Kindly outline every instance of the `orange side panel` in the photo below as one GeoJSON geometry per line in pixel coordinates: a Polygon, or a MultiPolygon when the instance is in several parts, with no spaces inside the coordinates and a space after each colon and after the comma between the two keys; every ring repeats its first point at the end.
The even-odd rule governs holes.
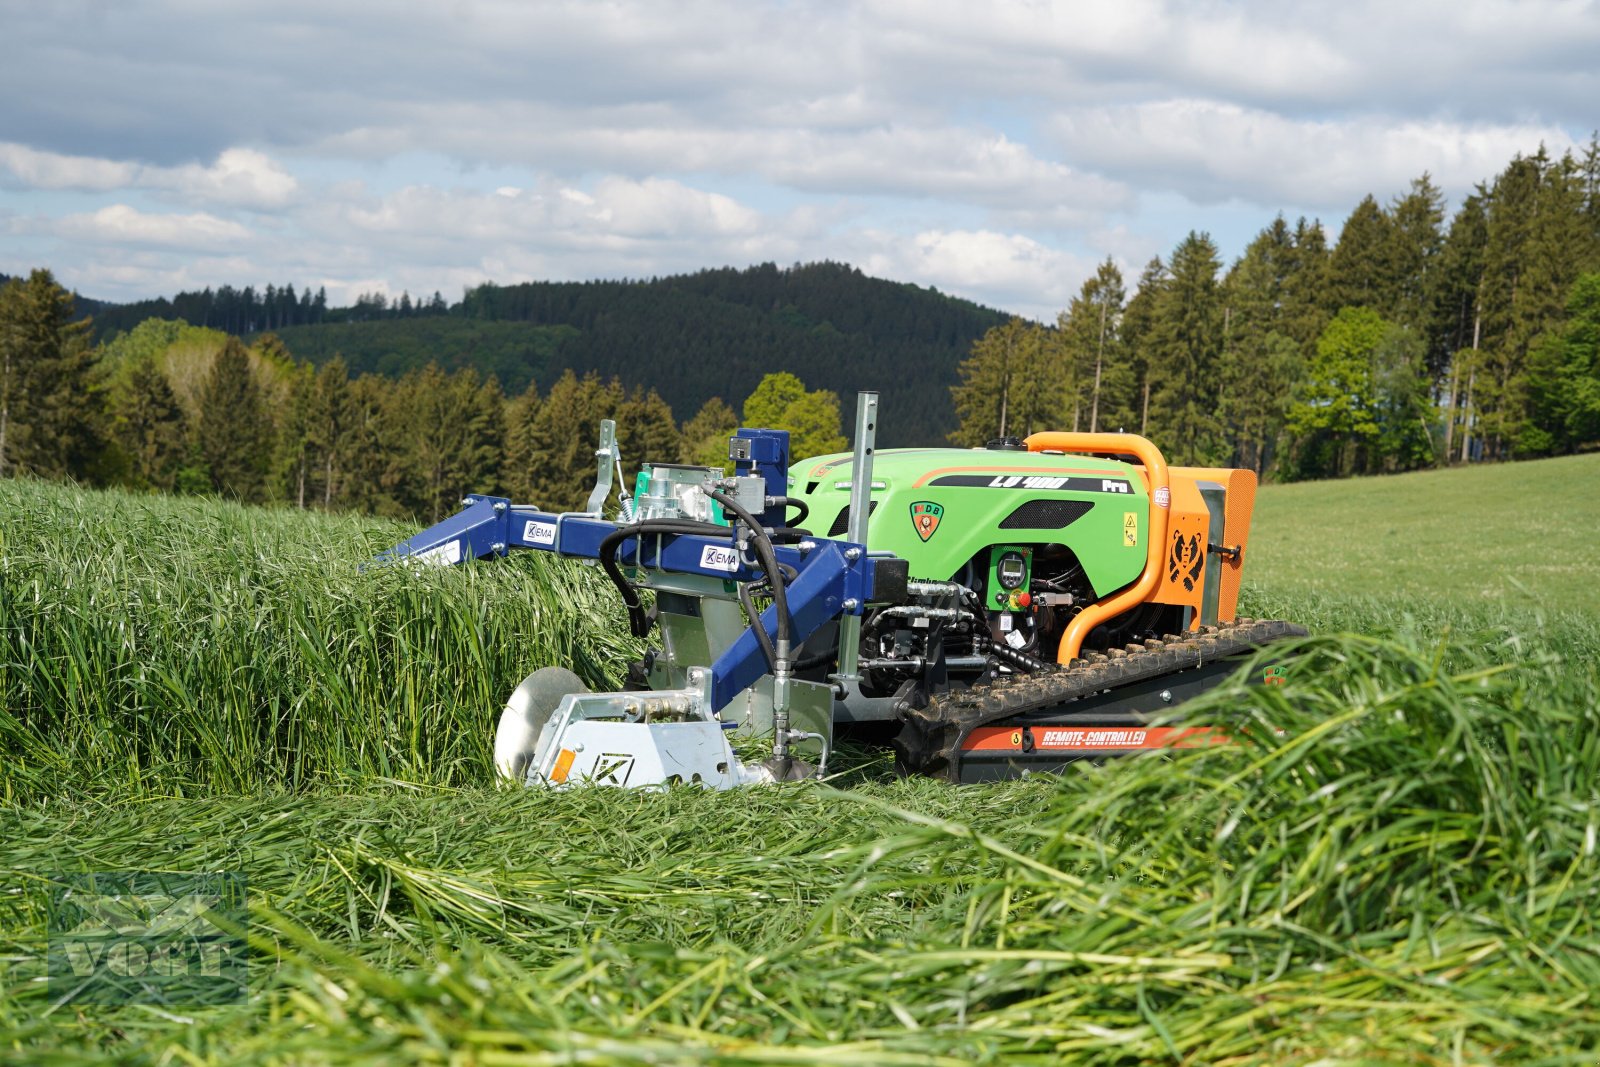
{"type": "Polygon", "coordinates": [[[1198,626],[1203,599],[1208,519],[1204,501],[1194,480],[1181,473],[1175,473],[1171,479],[1171,511],[1159,583],[1151,599],[1158,603],[1187,606],[1194,609],[1194,625],[1198,626]]]}
{"type": "Polygon", "coordinates": [[[1246,469],[1216,468],[1174,468],[1170,471],[1175,484],[1180,479],[1187,482],[1208,481],[1220,484],[1226,489],[1224,545],[1240,549],[1238,556],[1223,563],[1218,608],[1219,622],[1232,621],[1236,616],[1242,569],[1245,557],[1258,479],[1253,471],[1246,469]]]}

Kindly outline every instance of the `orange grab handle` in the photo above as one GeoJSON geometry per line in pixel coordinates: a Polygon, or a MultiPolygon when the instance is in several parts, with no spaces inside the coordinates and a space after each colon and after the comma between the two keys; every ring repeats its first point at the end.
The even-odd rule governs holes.
{"type": "Polygon", "coordinates": [[[1139,435],[1118,433],[1039,432],[1026,438],[1025,443],[1031,452],[1047,451],[1109,453],[1135,456],[1143,463],[1151,502],[1145,566],[1138,579],[1119,593],[1088,606],[1070,622],[1058,646],[1058,663],[1064,665],[1078,657],[1085,637],[1100,623],[1148,600],[1158,585],[1163,564],[1170,509],[1170,477],[1164,457],[1153,443],[1139,435]]]}

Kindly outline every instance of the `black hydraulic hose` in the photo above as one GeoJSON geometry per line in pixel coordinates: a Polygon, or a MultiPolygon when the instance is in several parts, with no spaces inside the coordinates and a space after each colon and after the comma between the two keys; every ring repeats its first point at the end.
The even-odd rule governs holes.
{"type": "Polygon", "coordinates": [[[1033,673],[1047,669],[1051,666],[1044,661],[1028,654],[1012,648],[1002,643],[995,643],[989,652],[992,656],[1005,662],[1009,665],[1026,673],[1033,673]]]}
{"type": "Polygon", "coordinates": [[[730,531],[720,525],[689,520],[656,519],[618,528],[601,540],[597,554],[602,568],[619,592],[628,611],[630,630],[634,636],[642,638],[648,634],[652,621],[644,612],[637,590],[622,572],[615,559],[617,550],[623,541],[631,537],[640,538],[642,547],[642,537],[652,534],[724,535],[730,531]]]}
{"type": "Polygon", "coordinates": [[[771,638],[766,632],[760,621],[760,613],[753,603],[751,587],[755,583],[739,583],[737,593],[751,628],[755,634],[770,671],[776,671],[776,652],[771,638]]]}
{"type": "MultiPolygon", "coordinates": [[[[732,497],[722,491],[713,491],[709,495],[723,506],[724,510],[737,516],[751,530],[753,547],[770,584],[777,617],[776,643],[788,649],[791,640],[792,626],[782,572],[777,561],[771,538],[755,517],[732,497]]],[[[757,629],[762,629],[757,621],[757,629]]]]}
{"type": "Polygon", "coordinates": [[[791,520],[786,517],[785,522],[791,525],[797,525],[804,522],[810,515],[809,505],[804,500],[785,497],[784,502],[784,508],[793,507],[799,509],[799,514],[791,520]]]}
{"type": "Polygon", "coordinates": [[[809,670],[833,661],[837,655],[837,648],[830,648],[811,656],[796,660],[791,665],[793,670],[798,671],[809,670]]]}

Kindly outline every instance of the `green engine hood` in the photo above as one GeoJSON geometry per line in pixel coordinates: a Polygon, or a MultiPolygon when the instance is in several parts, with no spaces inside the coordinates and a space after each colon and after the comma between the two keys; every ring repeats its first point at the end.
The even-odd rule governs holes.
{"type": "MultiPolygon", "coordinates": [[[[955,578],[970,558],[991,546],[1064,544],[1074,551],[1098,597],[1136,580],[1145,563],[1150,501],[1142,473],[1130,464],[1084,456],[980,449],[888,449],[875,454],[867,547],[873,551],[887,551],[907,560],[912,577],[940,580],[955,578]]],[[[850,493],[851,454],[841,453],[796,462],[789,471],[789,495],[805,501],[811,510],[806,527],[819,536],[845,537],[850,493]]]]}

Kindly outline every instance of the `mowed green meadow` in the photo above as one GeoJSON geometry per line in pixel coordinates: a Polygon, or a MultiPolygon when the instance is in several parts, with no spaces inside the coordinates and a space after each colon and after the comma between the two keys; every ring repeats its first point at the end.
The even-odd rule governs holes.
{"type": "Polygon", "coordinates": [[[1309,624],[1284,687],[1229,684],[1193,704],[1191,715],[1246,726],[1250,745],[1078,766],[1066,775],[971,787],[893,778],[882,756],[853,752],[837,780],[728,793],[512,790],[490,784],[488,751],[500,703],[524,672],[567,662],[596,685],[616,680],[633,648],[608,587],[590,569],[534,557],[458,569],[362,568],[408,530],[400,524],[0,481],[0,1063],[348,1064],[1592,1063],[1599,1042],[1600,614],[1591,601],[1600,576],[1600,455],[1348,482],[1265,487],[1257,504],[1241,612],[1309,624]],[[80,1004],[43,974],[50,887],[74,871],[242,871],[249,882],[249,997],[215,1007],[80,1004]]]}

